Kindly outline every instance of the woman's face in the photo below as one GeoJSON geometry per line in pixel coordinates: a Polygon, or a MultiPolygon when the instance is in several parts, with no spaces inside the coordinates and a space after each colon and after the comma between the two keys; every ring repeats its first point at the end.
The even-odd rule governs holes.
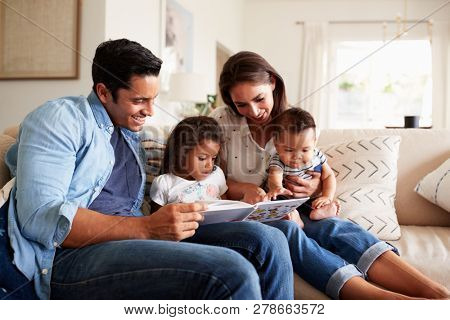
{"type": "Polygon", "coordinates": [[[275,88],[275,80],[271,83],[262,83],[245,82],[239,83],[232,87],[230,91],[230,96],[238,111],[242,116],[246,117],[248,122],[252,124],[258,124],[262,125],[268,123],[270,120],[274,102],[273,97],[273,91],[275,88]]]}

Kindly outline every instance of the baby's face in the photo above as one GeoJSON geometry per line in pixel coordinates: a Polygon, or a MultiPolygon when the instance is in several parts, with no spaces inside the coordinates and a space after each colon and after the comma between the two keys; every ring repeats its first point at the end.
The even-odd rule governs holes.
{"type": "Polygon", "coordinates": [[[275,139],[275,146],[278,153],[282,162],[290,167],[294,168],[298,168],[309,163],[312,160],[316,143],[315,131],[312,127],[299,133],[292,133],[287,131],[283,131],[277,139],[275,139]]]}

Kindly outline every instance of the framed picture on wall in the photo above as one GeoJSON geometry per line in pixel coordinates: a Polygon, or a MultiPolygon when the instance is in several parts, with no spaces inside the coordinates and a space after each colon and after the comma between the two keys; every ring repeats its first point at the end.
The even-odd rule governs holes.
{"type": "Polygon", "coordinates": [[[79,58],[79,22],[80,0],[40,0],[34,1],[12,0],[1,0],[0,5],[0,79],[71,79],[78,78],[79,58]]]}
{"type": "Polygon", "coordinates": [[[178,72],[193,72],[193,24],[194,22],[192,13],[179,4],[176,0],[164,0],[165,7],[161,8],[166,11],[163,14],[164,19],[163,32],[162,36],[164,40],[162,47],[162,58],[164,62],[161,71],[161,88],[164,92],[169,90],[169,79],[171,74],[178,72]]]}

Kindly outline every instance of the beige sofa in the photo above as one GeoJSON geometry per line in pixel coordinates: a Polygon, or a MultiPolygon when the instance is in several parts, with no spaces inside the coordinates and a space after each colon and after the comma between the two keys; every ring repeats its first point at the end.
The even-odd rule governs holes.
{"type": "MultiPolygon", "coordinates": [[[[319,146],[371,137],[389,135],[398,135],[402,137],[399,154],[398,165],[398,174],[395,205],[398,220],[401,226],[402,236],[398,241],[388,241],[398,248],[402,257],[422,272],[450,289],[450,213],[429,202],[414,192],[414,187],[421,178],[436,168],[450,157],[450,130],[406,129],[353,129],[349,130],[322,130],[319,139],[319,146]]],[[[296,276],[295,294],[298,299],[327,299],[327,297],[296,276]]]]}
{"type": "MultiPolygon", "coordinates": [[[[450,157],[450,130],[404,129],[361,130],[353,129],[351,130],[323,130],[320,135],[319,145],[323,145],[382,135],[400,135],[402,139],[398,164],[398,171],[397,194],[395,205],[399,222],[401,226],[402,238],[397,241],[390,241],[400,250],[401,256],[424,273],[450,289],[450,213],[445,211],[423,199],[413,191],[416,184],[422,177],[436,168],[443,162],[450,157]]],[[[14,142],[14,138],[17,134],[17,128],[9,128],[0,137],[0,188],[9,180],[9,173],[3,161],[4,154],[9,146],[14,142]]],[[[296,298],[303,299],[327,299],[327,297],[296,276],[295,281],[295,288],[296,298]]]]}

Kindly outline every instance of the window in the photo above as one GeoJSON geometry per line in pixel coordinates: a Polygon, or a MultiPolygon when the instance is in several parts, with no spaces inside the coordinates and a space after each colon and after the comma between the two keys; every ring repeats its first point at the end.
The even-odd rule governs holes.
{"type": "MultiPolygon", "coordinates": [[[[386,126],[400,127],[404,126],[404,116],[415,115],[420,115],[420,126],[431,126],[432,108],[432,79],[431,74],[432,64],[430,43],[426,40],[397,40],[388,44],[383,48],[366,59],[340,77],[333,83],[335,95],[329,105],[334,109],[332,126],[336,128],[382,128],[386,126]]],[[[336,43],[335,60],[336,74],[340,74],[352,65],[366,57],[383,45],[383,41],[340,41],[336,43]]]]}

